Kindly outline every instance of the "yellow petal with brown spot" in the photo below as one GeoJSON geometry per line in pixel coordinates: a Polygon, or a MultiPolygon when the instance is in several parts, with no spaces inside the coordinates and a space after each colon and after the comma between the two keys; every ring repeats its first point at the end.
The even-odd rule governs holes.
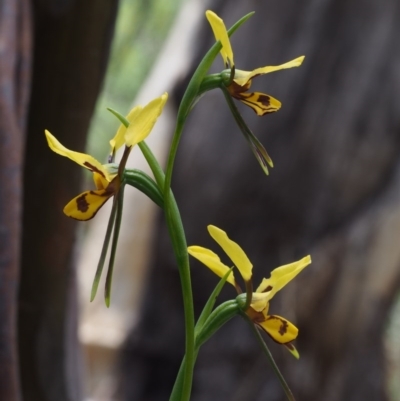
{"type": "Polygon", "coordinates": [[[108,199],[114,195],[113,191],[111,193],[104,189],[101,190],[91,191],[86,191],[74,198],[64,207],[63,212],[68,216],[75,219],[83,221],[89,220],[93,218],[101,207],[103,206],[108,199]]]}
{"type": "Polygon", "coordinates": [[[305,57],[306,56],[300,56],[300,57],[280,65],[276,66],[267,66],[258,68],[252,71],[248,71],[238,70],[235,71],[235,76],[234,81],[241,86],[244,86],[250,80],[258,76],[284,69],[287,69],[297,67],[301,65],[305,57]]]}
{"type": "Polygon", "coordinates": [[[268,113],[275,112],[279,110],[281,106],[281,102],[269,95],[258,92],[248,93],[244,93],[234,94],[233,97],[234,97],[254,110],[258,116],[262,116],[268,113]]]}
{"type": "Polygon", "coordinates": [[[250,281],[252,276],[252,264],[245,253],[242,249],[237,243],[233,241],[227,236],[226,232],[213,225],[208,225],[208,230],[213,239],[217,242],[229,257],[240,272],[243,278],[246,282],[250,281]]]}
{"type": "Polygon", "coordinates": [[[72,160],[78,164],[88,169],[93,172],[97,173],[104,177],[110,183],[113,177],[109,173],[106,168],[103,167],[103,165],[91,156],[83,153],[72,151],[63,146],[48,130],[45,130],[45,134],[47,139],[48,144],[51,150],[60,155],[68,158],[72,160]]]}
{"type": "MultiPolygon", "coordinates": [[[[192,256],[197,259],[205,265],[218,276],[222,278],[229,270],[229,267],[222,263],[219,257],[215,253],[208,249],[198,246],[189,246],[188,249],[188,253],[192,256]]],[[[235,286],[235,281],[233,272],[231,272],[226,281],[234,286],[235,286]]]]}
{"type": "Polygon", "coordinates": [[[130,123],[129,127],[126,129],[125,138],[125,142],[127,147],[133,146],[144,140],[150,133],[162,111],[165,104],[168,98],[168,94],[166,92],[161,96],[153,100],[146,105],[135,117],[130,123]]]}
{"type": "Polygon", "coordinates": [[[261,327],[277,342],[282,344],[287,343],[293,340],[297,337],[298,333],[297,327],[287,320],[282,317],[275,315],[269,315],[264,322],[256,322],[261,327]]]}
{"type": "Polygon", "coordinates": [[[233,53],[228,34],[223,20],[210,10],[206,11],[206,16],[210,24],[214,34],[216,41],[221,41],[222,48],[220,52],[226,66],[230,65],[232,68],[234,65],[233,53]]]}
{"type": "Polygon", "coordinates": [[[307,266],[311,263],[311,258],[309,254],[307,256],[298,261],[285,265],[279,267],[273,270],[269,279],[263,279],[256,292],[263,292],[268,291],[270,300],[273,296],[287,284],[292,280],[307,266]]]}
{"type": "MultiPolygon", "coordinates": [[[[111,149],[111,153],[114,153],[116,151],[125,144],[125,140],[126,128],[123,124],[121,124],[116,133],[116,134],[113,139],[110,140],[111,149]]],[[[138,105],[133,108],[128,114],[125,118],[131,123],[138,116],[143,108],[142,106],[138,105]]]]}

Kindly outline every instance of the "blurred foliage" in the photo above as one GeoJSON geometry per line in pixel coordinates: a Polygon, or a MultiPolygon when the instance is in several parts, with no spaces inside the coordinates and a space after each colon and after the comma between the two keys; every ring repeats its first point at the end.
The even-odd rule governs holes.
{"type": "Polygon", "coordinates": [[[107,153],[109,149],[108,142],[114,134],[119,124],[116,118],[105,109],[110,107],[125,115],[130,109],[137,93],[156,59],[175,17],[182,0],[120,0],[120,4],[110,57],[103,89],[98,99],[95,112],[91,124],[87,148],[88,153],[105,162],[107,153]]]}

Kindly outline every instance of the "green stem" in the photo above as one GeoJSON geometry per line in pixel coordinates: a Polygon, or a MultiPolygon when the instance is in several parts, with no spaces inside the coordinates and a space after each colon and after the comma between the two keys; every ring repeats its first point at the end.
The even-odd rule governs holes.
{"type": "MultiPolygon", "coordinates": [[[[200,347],[228,321],[233,317],[240,313],[240,308],[235,300],[231,300],[219,305],[211,314],[205,322],[198,321],[196,325],[196,331],[197,333],[196,338],[194,359],[196,361],[200,347]]],[[[184,356],[170,397],[170,401],[179,401],[183,386],[184,380],[184,373],[186,366],[186,356],[184,356]]]]}
{"type": "Polygon", "coordinates": [[[243,316],[248,323],[254,333],[269,361],[282,386],[287,397],[289,401],[295,401],[294,395],[290,389],[278,367],[275,362],[272,355],[269,350],[265,342],[256,326],[247,316],[248,315],[243,314],[243,316]]]}
{"type": "MultiPolygon", "coordinates": [[[[168,203],[168,196],[171,183],[173,166],[180,139],[185,121],[199,94],[201,85],[205,76],[222,47],[221,43],[218,41],[211,47],[198,66],[190,81],[180,104],[177,117],[177,123],[170,149],[167,165],[164,190],[165,198],[165,202],[168,203]]],[[[227,32],[229,37],[245,22],[255,13],[251,12],[246,15],[236,22],[227,32]]]]}
{"type": "MultiPolygon", "coordinates": [[[[185,321],[186,347],[185,351],[186,359],[181,398],[182,401],[189,401],[191,392],[192,383],[195,360],[195,344],[194,313],[192,289],[190,272],[190,268],[185,233],[177,204],[171,190],[168,197],[170,200],[165,208],[165,215],[170,236],[172,240],[175,256],[178,264],[180,275],[183,297],[185,321]]],[[[167,203],[165,198],[164,202],[167,203]]]]}
{"type": "MultiPolygon", "coordinates": [[[[184,377],[182,386],[181,401],[189,401],[191,392],[195,359],[195,341],[194,320],[193,299],[190,274],[190,268],[187,250],[186,239],[178,208],[172,195],[171,188],[172,172],[177,151],[184,125],[187,117],[198,95],[200,86],[203,79],[221,48],[221,43],[217,42],[212,47],[200,63],[193,76],[185,92],[178,111],[176,128],[172,141],[169,154],[164,184],[164,186],[159,189],[163,189],[164,199],[164,207],[166,219],[170,235],[173,243],[174,251],[179,266],[184,302],[184,306],[186,333],[186,345],[184,377]]],[[[230,35],[253,14],[249,14],[240,20],[228,31],[230,35]]],[[[156,182],[160,185],[159,181],[155,175],[156,182]]]]}
{"type": "MultiPolygon", "coordinates": [[[[180,401],[183,389],[184,378],[184,374],[186,370],[186,356],[183,357],[177,376],[175,383],[170,396],[169,401],[180,401]]],[[[195,362],[197,359],[198,354],[199,350],[197,349],[196,349],[194,357],[195,362]]]]}
{"type": "MultiPolygon", "coordinates": [[[[143,142],[140,147],[153,172],[156,181],[164,195],[164,208],[166,220],[180,274],[183,297],[185,321],[186,344],[184,377],[182,386],[181,401],[189,401],[191,392],[194,365],[195,361],[195,339],[194,312],[189,260],[188,256],[186,239],[184,230],[178,207],[171,191],[171,187],[172,171],[180,139],[186,119],[197,97],[201,83],[203,79],[221,48],[221,43],[217,42],[212,47],[200,63],[193,76],[185,92],[178,111],[176,128],[172,141],[169,154],[166,173],[164,177],[157,161],[150,150],[143,142]]],[[[253,13],[249,13],[232,26],[227,33],[230,35],[234,33],[253,13]]]]}
{"type": "MultiPolygon", "coordinates": [[[[189,401],[191,391],[195,358],[195,350],[194,311],[189,260],[187,250],[186,238],[182,222],[177,204],[171,190],[169,190],[167,197],[164,193],[164,207],[167,224],[179,270],[182,290],[184,308],[185,324],[185,335],[186,339],[185,350],[185,362],[183,379],[181,396],[180,400],[189,401]]],[[[156,181],[161,190],[165,187],[165,178],[164,173],[157,160],[149,147],[142,141],[139,146],[154,175],[156,181]]]]}

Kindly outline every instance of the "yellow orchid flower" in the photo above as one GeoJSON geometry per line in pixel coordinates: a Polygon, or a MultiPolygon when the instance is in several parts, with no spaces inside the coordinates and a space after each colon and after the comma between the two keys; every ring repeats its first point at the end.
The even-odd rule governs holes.
{"type": "Polygon", "coordinates": [[[227,87],[228,91],[230,95],[253,109],[257,115],[262,116],[266,114],[278,111],[281,106],[281,102],[270,95],[258,92],[247,92],[251,85],[253,78],[262,75],[276,71],[300,66],[304,59],[304,55],[293,60],[277,66],[269,66],[258,68],[252,71],[246,71],[235,69],[233,54],[228,34],[225,26],[223,20],[212,11],[208,10],[206,16],[214,33],[216,40],[221,42],[222,48],[220,52],[226,66],[234,70],[234,76],[232,81],[227,87]]]}
{"type": "Polygon", "coordinates": [[[97,212],[105,203],[112,196],[119,190],[120,182],[116,173],[112,174],[108,171],[107,167],[103,165],[90,155],[69,150],[65,147],[46,129],[45,133],[49,147],[56,153],[62,156],[67,157],[82,166],[92,171],[95,184],[97,190],[92,190],[86,191],[74,198],[65,206],[63,211],[66,215],[75,219],[85,221],[94,217],[97,212]]]}
{"type": "MultiPolygon", "coordinates": [[[[286,346],[293,355],[298,358],[298,354],[295,348],[291,342],[298,336],[298,331],[297,327],[283,317],[269,314],[269,302],[274,296],[279,291],[302,271],[305,267],[311,263],[311,259],[309,255],[300,260],[277,268],[272,271],[269,279],[264,278],[255,292],[252,292],[250,305],[246,312],[250,319],[261,328],[275,341],[286,346]]],[[[226,253],[238,269],[247,286],[251,285],[252,273],[252,265],[246,254],[239,245],[230,239],[224,231],[210,224],[207,228],[211,236],[226,253]]],[[[227,265],[223,264],[218,256],[210,250],[199,246],[189,246],[187,252],[205,265],[217,275],[222,278],[230,269],[227,265]]],[[[240,294],[241,290],[232,272],[228,277],[227,282],[234,286],[240,294]]]]}
{"type": "MultiPolygon", "coordinates": [[[[92,171],[96,189],[83,192],[69,202],[64,208],[64,213],[68,216],[78,220],[85,221],[93,218],[101,207],[113,196],[118,193],[121,183],[121,178],[119,173],[110,171],[110,165],[103,165],[90,155],[69,150],[65,147],[46,129],[45,133],[49,147],[56,153],[68,158],[80,165],[92,171]]],[[[130,151],[133,146],[143,140],[148,136],[162,111],[168,97],[167,92],[160,97],[155,99],[148,103],[145,107],[137,106],[132,109],[127,118],[130,123],[127,129],[122,124],[119,128],[115,136],[110,142],[113,154],[120,147],[125,144],[126,150],[122,161],[119,167],[119,171],[122,172],[125,166],[126,161],[130,151]]]]}
{"type": "Polygon", "coordinates": [[[122,124],[119,127],[116,134],[111,141],[110,139],[111,151],[114,155],[116,151],[125,144],[128,147],[132,147],[146,138],[150,133],[162,111],[168,98],[166,91],[163,95],[151,101],[144,107],[139,105],[133,108],[126,117],[130,124],[127,128],[122,124]]]}

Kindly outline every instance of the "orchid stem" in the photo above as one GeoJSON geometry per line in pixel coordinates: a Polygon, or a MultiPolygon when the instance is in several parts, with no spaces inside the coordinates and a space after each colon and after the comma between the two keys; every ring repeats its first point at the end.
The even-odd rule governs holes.
{"type": "MultiPolygon", "coordinates": [[[[197,99],[202,82],[204,78],[222,47],[219,41],[213,45],[199,64],[190,81],[186,89],[179,107],[176,126],[169,153],[165,176],[161,174],[162,170],[150,149],[144,143],[140,147],[153,172],[155,179],[163,194],[164,202],[164,210],[167,224],[179,270],[183,295],[185,322],[186,346],[183,383],[182,388],[181,401],[189,401],[190,397],[193,377],[193,373],[196,353],[195,346],[195,329],[194,312],[189,260],[185,233],[177,204],[171,191],[171,186],[172,174],[175,158],[186,119],[197,99]]],[[[229,36],[233,34],[253,13],[249,13],[234,24],[228,31],[229,36]]]]}
{"type": "MultiPolygon", "coordinates": [[[[184,308],[186,341],[185,352],[185,362],[184,367],[181,397],[181,401],[189,401],[191,392],[193,373],[196,356],[195,347],[194,312],[189,260],[187,250],[186,238],[182,222],[177,204],[171,190],[166,194],[164,192],[164,209],[167,224],[179,270],[181,282],[184,308]]],[[[154,175],[156,181],[161,191],[165,188],[165,178],[164,173],[154,155],[148,146],[142,141],[139,146],[154,175]]]]}

